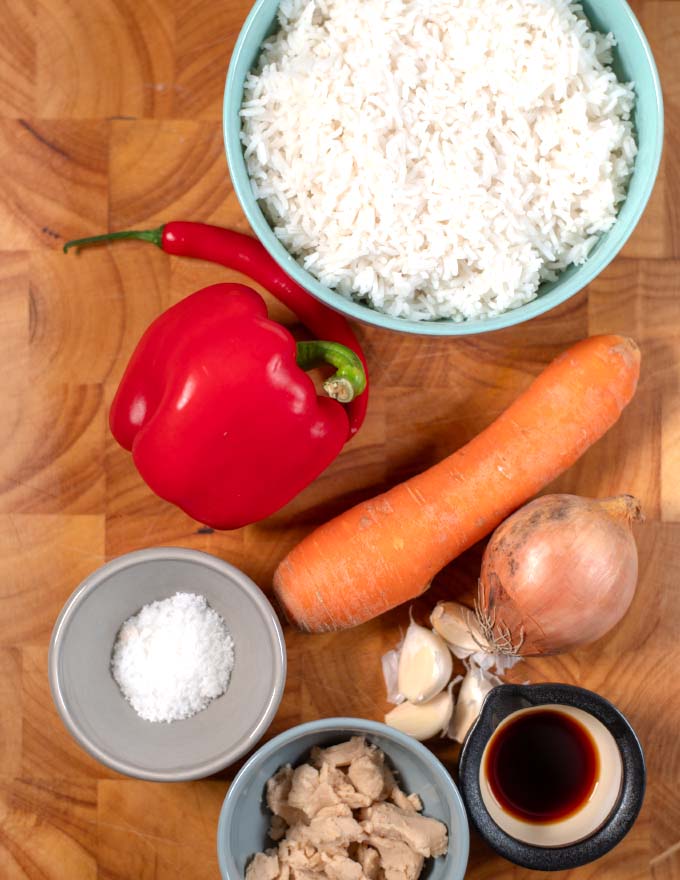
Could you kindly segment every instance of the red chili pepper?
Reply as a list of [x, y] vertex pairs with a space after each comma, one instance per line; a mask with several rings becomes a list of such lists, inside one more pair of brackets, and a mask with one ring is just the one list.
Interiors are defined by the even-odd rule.
[[[169, 254], [191, 257], [217, 263], [246, 275], [260, 284], [295, 313], [316, 338], [342, 343], [358, 355], [368, 376], [366, 359], [353, 331], [345, 318], [314, 298], [288, 276], [257, 240], [244, 234], [207, 224], [176, 220], [154, 229], [117, 232], [85, 238], [68, 242], [64, 247], [65, 252], [72, 247], [78, 247], [121, 239], [135, 239], [151, 242]], [[348, 405], [350, 437], [355, 434], [364, 421], [368, 402], [368, 389]]]
[[[295, 342], [288, 329], [269, 319], [263, 297], [244, 285], [223, 283], [209, 286], [185, 298], [158, 317], [146, 331], [133, 354], [109, 411], [111, 430], [118, 442], [132, 453], [137, 468], [151, 489], [201, 522], [218, 529], [233, 529], [265, 518], [289, 502], [333, 461], [348, 438], [348, 413], [338, 400], [362, 393], [366, 382], [359, 357], [340, 343], [323, 341]], [[325, 361], [339, 367], [325, 386], [331, 397], [318, 396], [312, 379], [303, 371]]]

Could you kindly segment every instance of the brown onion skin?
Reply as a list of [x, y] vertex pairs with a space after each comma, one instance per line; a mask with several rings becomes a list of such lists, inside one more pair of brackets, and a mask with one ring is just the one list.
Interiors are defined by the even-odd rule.
[[513, 646], [523, 656], [557, 654], [597, 640], [619, 622], [632, 602], [637, 582], [638, 566], [637, 550], [630, 523], [641, 518], [639, 502], [631, 496], [600, 500], [570, 495], [551, 495], [539, 498], [521, 508], [496, 529], [484, 552], [479, 588], [479, 609], [493, 624], [493, 637], [503, 640], [504, 633], [510, 633]]

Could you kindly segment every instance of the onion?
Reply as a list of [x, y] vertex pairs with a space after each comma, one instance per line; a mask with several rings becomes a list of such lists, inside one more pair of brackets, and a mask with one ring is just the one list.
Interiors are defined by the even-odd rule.
[[477, 615], [482, 630], [493, 651], [525, 656], [559, 653], [598, 640], [621, 620], [631, 603], [636, 587], [638, 567], [637, 550], [630, 525], [643, 519], [639, 500], [629, 495], [601, 500], [565, 495], [543, 496], [526, 505], [509, 518], [494, 532], [484, 553], [478, 594]]

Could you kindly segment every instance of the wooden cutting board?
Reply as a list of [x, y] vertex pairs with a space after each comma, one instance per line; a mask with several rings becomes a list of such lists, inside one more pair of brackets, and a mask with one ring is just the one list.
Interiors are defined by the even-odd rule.
[[[107, 559], [137, 548], [166, 543], [202, 549], [228, 559], [268, 590], [273, 570], [287, 549], [317, 523], [434, 462], [488, 424], [559, 351], [586, 334], [617, 331], [635, 336], [644, 351], [640, 392], [618, 426], [553, 487], [557, 490], [601, 496], [627, 491], [642, 498], [648, 522], [638, 530], [641, 564], [640, 589], [624, 624], [601, 643], [572, 655], [523, 663], [512, 674], [514, 680], [574, 682], [614, 700], [634, 724], [646, 749], [650, 785], [643, 812], [629, 837], [601, 862], [561, 876], [605, 880], [677, 880], [680, 876], [680, 488], [680, 52], [680, 1], [637, 0], [633, 3], [656, 53], [666, 94], [667, 139], [661, 175], [647, 213], [621, 256], [583, 293], [548, 315], [513, 330], [458, 340], [416, 339], [358, 326], [372, 369], [372, 402], [366, 427], [329, 470], [284, 511], [259, 525], [228, 534], [211, 534], [151, 494], [106, 429], [107, 407], [132, 348], [147, 324], [167, 306], [205, 284], [237, 277], [218, 267], [174, 259], [139, 243], [64, 257], [60, 245], [70, 237], [176, 219], [202, 220], [248, 230], [228, 179], [221, 134], [221, 96], [229, 54], [249, 7], [247, 0], [2, 0], [0, 26], [0, 366], [3, 382], [0, 424], [0, 878], [10, 880], [218, 880], [215, 833], [218, 811], [235, 769], [193, 784], [157, 785], [127, 779], [105, 769], [78, 748], [62, 726], [51, 701], [46, 674], [47, 645], [56, 614], [79, 581]], [[268, 737], [304, 720], [339, 714], [381, 719], [386, 708], [379, 656], [397, 642], [408, 615], [400, 609], [354, 631], [313, 638], [286, 631], [290, 662], [287, 693]], [[470, 593], [476, 581], [480, 553], [476, 548], [438, 577], [432, 592], [416, 604], [424, 615], [439, 596]], [[468, 876], [477, 880], [523, 880], [535, 876], [500, 859], [474, 838]], [[458, 747], [435, 743], [436, 752], [454, 767]], [[291, 322], [279, 306], [271, 313]]]

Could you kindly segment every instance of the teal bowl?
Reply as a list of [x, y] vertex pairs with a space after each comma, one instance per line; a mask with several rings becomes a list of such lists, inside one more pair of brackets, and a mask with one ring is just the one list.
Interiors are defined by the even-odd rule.
[[287, 274], [318, 299], [347, 316], [383, 328], [422, 335], [457, 336], [493, 331], [522, 323], [546, 312], [569, 299], [585, 287], [612, 261], [631, 235], [651, 195], [658, 171], [663, 144], [663, 100], [658, 74], [652, 53], [641, 26], [625, 0], [582, 0], [582, 5], [594, 29], [614, 34], [618, 43], [613, 66], [620, 80], [635, 82], [636, 89], [634, 123], [638, 145], [638, 152], [626, 199], [612, 228], [600, 238], [586, 263], [566, 269], [556, 281], [542, 285], [535, 300], [503, 314], [483, 320], [456, 322], [451, 320], [417, 321], [387, 315], [364, 303], [350, 300], [322, 284], [301, 266], [287, 251], [272, 231], [252, 191], [240, 140], [240, 111], [245, 76], [256, 64], [263, 40], [277, 29], [278, 0], [257, 0], [242, 28], [233, 53], [227, 77], [223, 111], [223, 128], [228, 164], [234, 189], [244, 212], [253, 230], [266, 249]]
[[218, 824], [217, 845], [220, 870], [223, 880], [243, 880], [250, 856], [271, 846], [267, 838], [270, 816], [265, 804], [265, 788], [267, 780], [282, 766], [289, 763], [294, 766], [306, 761], [313, 746], [325, 747], [345, 741], [354, 736], [364, 736], [383, 751], [398, 776], [405, 791], [418, 793], [423, 801], [425, 815], [438, 819], [446, 824], [449, 832], [449, 850], [446, 856], [427, 861], [420, 880], [463, 880], [467, 864], [469, 847], [469, 827], [462, 799], [449, 773], [432, 752], [415, 740], [381, 723], [355, 718], [330, 718], [300, 725], [281, 734], [256, 751], [233, 780], [223, 804]]

